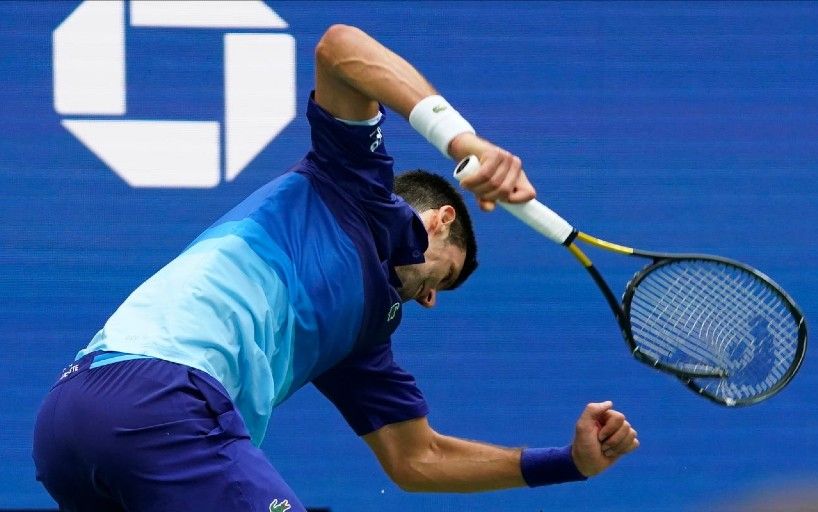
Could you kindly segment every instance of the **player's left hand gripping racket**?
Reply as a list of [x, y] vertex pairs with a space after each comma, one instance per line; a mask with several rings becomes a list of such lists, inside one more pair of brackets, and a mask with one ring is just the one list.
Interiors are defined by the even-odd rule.
[[[806, 322], [799, 308], [788, 294], [767, 276], [745, 264], [717, 256], [694, 254], [671, 254], [643, 251], [605, 241], [576, 230], [564, 219], [537, 200], [521, 204], [498, 203], [504, 208], [535, 230], [569, 250], [587, 270], [601, 291], [614, 314], [627, 344], [637, 360], [678, 377], [693, 391], [721, 405], [736, 406], [758, 403], [780, 391], [795, 375], [805, 355], [807, 339]], [[579, 241], [616, 253], [651, 260], [627, 282], [621, 304], [591, 261], [575, 243]], [[469, 156], [458, 164], [453, 175], [459, 181], [480, 168], [477, 156]]]

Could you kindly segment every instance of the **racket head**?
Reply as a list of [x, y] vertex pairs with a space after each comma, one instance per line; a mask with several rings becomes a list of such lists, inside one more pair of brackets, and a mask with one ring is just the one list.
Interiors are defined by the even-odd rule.
[[806, 351], [807, 329], [803, 314], [791, 297], [770, 278], [752, 267], [730, 259], [706, 255], [664, 255], [660, 257], [652, 254], [654, 261], [635, 274], [628, 284], [623, 297], [623, 333], [635, 356], [645, 363], [676, 375], [692, 390], [719, 404], [733, 406], [755, 404], [779, 392], [798, 371]]

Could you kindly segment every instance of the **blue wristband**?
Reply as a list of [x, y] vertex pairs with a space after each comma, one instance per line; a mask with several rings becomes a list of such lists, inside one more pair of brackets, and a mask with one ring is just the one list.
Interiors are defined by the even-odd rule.
[[571, 454], [571, 445], [560, 448], [526, 448], [522, 450], [521, 459], [521, 470], [523, 478], [529, 487], [533, 487], [575, 481], [583, 481], [587, 479], [576, 467]]

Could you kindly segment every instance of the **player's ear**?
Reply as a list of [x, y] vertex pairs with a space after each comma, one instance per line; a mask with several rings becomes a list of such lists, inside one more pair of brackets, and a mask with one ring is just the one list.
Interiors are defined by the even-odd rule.
[[454, 207], [450, 205], [442, 205], [439, 210], [440, 222], [446, 225], [450, 225], [455, 220], [456, 216], [456, 212]]
[[452, 224], [456, 217], [455, 209], [450, 205], [443, 205], [435, 211], [431, 229], [437, 234], [441, 235], [444, 239], [448, 238]]

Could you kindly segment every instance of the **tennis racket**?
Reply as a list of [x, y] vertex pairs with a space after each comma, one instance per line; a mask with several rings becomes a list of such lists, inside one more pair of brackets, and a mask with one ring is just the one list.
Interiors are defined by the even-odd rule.
[[[697, 254], [670, 254], [644, 251], [605, 241], [577, 230], [555, 212], [536, 200], [520, 204], [498, 203], [505, 209], [529, 226], [551, 240], [566, 247], [585, 268], [601, 291], [614, 315], [632, 355], [641, 362], [677, 377], [695, 392], [721, 405], [734, 406], [755, 404], [779, 392], [798, 371], [806, 351], [807, 329], [803, 314], [790, 296], [766, 275], [745, 264], [722, 257]], [[591, 261], [578, 246], [580, 242], [615, 253], [650, 260], [628, 281], [620, 302]], [[469, 156], [457, 165], [454, 175], [458, 181], [478, 170], [480, 165], [477, 156]]]

